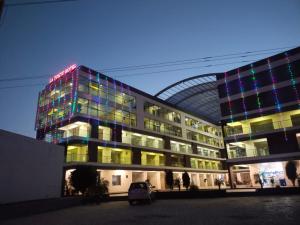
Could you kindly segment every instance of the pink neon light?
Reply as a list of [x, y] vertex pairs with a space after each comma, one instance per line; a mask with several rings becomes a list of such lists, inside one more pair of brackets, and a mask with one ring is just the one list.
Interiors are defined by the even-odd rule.
[[49, 80], [49, 84], [50, 83], [60, 78], [66, 74], [72, 71], [78, 67], [76, 66], [78, 65], [74, 64], [70, 66], [64, 70], [50, 78]]

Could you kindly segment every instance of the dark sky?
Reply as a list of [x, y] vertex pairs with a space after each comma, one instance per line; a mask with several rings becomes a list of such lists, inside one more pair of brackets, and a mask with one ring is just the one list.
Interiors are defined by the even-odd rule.
[[[15, 77], [38, 76], [46, 75], [41, 79], [12, 82], [0, 82], [0, 128], [23, 134], [27, 136], [35, 136], [34, 125], [38, 92], [42, 89], [43, 85], [19, 88], [2, 89], [3, 87], [20, 85], [43, 84], [47, 82], [49, 77], [71, 64], [85, 65], [100, 71], [108, 68], [147, 64], [249, 51], [300, 45], [300, 0], [256, 0], [246, 1], [197, 0], [193, 1], [173, 0], [109, 0], [105, 1], [97, 0], [79, 0], [75, 2], [12, 7], [8, 7], [0, 27], [0, 79]], [[143, 70], [131, 70], [105, 73], [112, 76], [140, 74], [136, 76], [124, 76], [117, 79], [153, 95], [166, 86], [184, 78], [198, 74], [223, 71], [237, 67], [247, 63], [241, 63], [241, 59], [233, 59], [226, 62], [238, 62], [231, 64], [201, 68], [205, 64], [201, 63], [174, 67], [166, 67]], [[149, 72], [182, 68], [197, 67], [197, 68], [150, 74], [144, 74]], [[273, 54], [259, 55], [248, 58], [254, 60], [263, 58]], [[26, 0], [7, 0], [6, 3], [15, 3], [26, 2]], [[214, 64], [221, 62], [210, 62]]]

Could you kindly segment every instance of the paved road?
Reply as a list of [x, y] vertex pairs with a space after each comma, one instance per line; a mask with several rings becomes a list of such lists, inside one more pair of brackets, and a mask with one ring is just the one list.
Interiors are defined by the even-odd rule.
[[155, 202], [151, 205], [145, 205], [129, 206], [127, 202], [110, 202], [99, 205], [90, 205], [71, 208], [27, 217], [4, 221], [0, 222], [1, 225], [126, 225], [130, 224], [141, 225], [194, 225], [198, 224], [205, 225], [227, 225], [225, 224], [252, 225], [256, 224], [263, 225], [267, 224], [274, 225], [286, 225], [299, 224], [300, 218], [300, 196], [276, 196], [272, 197], [253, 197], [231, 198], [205, 199], [179, 200], [160, 200]]

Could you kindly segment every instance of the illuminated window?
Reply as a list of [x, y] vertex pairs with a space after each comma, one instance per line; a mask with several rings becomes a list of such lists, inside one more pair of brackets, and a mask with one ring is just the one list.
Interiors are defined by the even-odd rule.
[[132, 162], [132, 154], [131, 150], [115, 148], [113, 148], [98, 146], [98, 155], [97, 160], [99, 163], [103, 163], [122, 164], [131, 164]]
[[150, 114], [167, 120], [178, 123], [181, 123], [181, 117], [180, 113], [173, 111], [163, 107], [157, 105], [149, 102], [145, 102], [144, 105], [144, 111]]
[[98, 139], [108, 141], [112, 140], [111, 139], [111, 128], [102, 126], [98, 126]]
[[121, 175], [112, 175], [112, 186], [117, 186], [121, 185]]
[[141, 163], [142, 165], [157, 166], [164, 166], [165, 164], [165, 158], [164, 154], [149, 152], [142, 151], [141, 154]]
[[88, 160], [88, 146], [86, 145], [74, 145], [76, 144], [67, 146], [67, 152], [66, 161], [69, 162], [87, 162]]
[[171, 150], [184, 153], [190, 153], [190, 154], [192, 153], [191, 144], [182, 143], [182, 142], [171, 141]]
[[124, 143], [131, 144], [137, 146], [142, 146], [154, 148], [163, 148], [163, 143], [164, 143], [162, 138], [154, 137], [155, 136], [144, 135], [137, 133], [132, 132], [123, 130], [122, 133], [122, 142]]
[[90, 124], [83, 122], [78, 121], [73, 123], [72, 123], [63, 127], [60, 127], [59, 130], [63, 131], [63, 137], [65, 138], [73, 136], [86, 137], [90, 137], [90, 132], [91, 128]]

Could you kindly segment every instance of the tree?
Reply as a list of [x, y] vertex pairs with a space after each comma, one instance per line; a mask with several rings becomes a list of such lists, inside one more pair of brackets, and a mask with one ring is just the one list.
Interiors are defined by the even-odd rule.
[[87, 166], [79, 166], [81, 167], [77, 167], [72, 173], [71, 171], [70, 179], [70, 183], [77, 192], [79, 191], [83, 194], [86, 194], [87, 188], [91, 187], [95, 187], [97, 186], [98, 176], [99, 176], [98, 173], [95, 168]]
[[92, 187], [94, 186], [88, 188], [88, 192], [89, 196], [92, 196], [95, 202], [98, 204], [104, 199], [108, 197], [109, 196], [108, 191], [108, 187], [109, 183], [108, 181], [103, 179], [98, 176], [97, 183], [96, 181], [96, 186]]
[[221, 185], [224, 184], [224, 180], [221, 178], [216, 178], [215, 181], [215, 185], [217, 185], [220, 191], [221, 188]]
[[297, 163], [294, 161], [288, 161], [285, 168], [286, 170], [286, 174], [288, 178], [289, 179], [290, 179], [294, 187], [295, 185], [295, 181], [297, 177]]
[[165, 172], [166, 174], [165, 180], [166, 178], [166, 183], [172, 191], [173, 189], [173, 182], [174, 184], [173, 178], [173, 174], [172, 170], [168, 170]]
[[182, 189], [180, 189], [181, 185], [181, 182], [179, 178], [176, 178], [174, 182], [174, 185], [178, 187], [179, 191]]
[[185, 171], [182, 175], [182, 179], [183, 185], [186, 189], [187, 191], [190, 185], [190, 179], [189, 174]]

